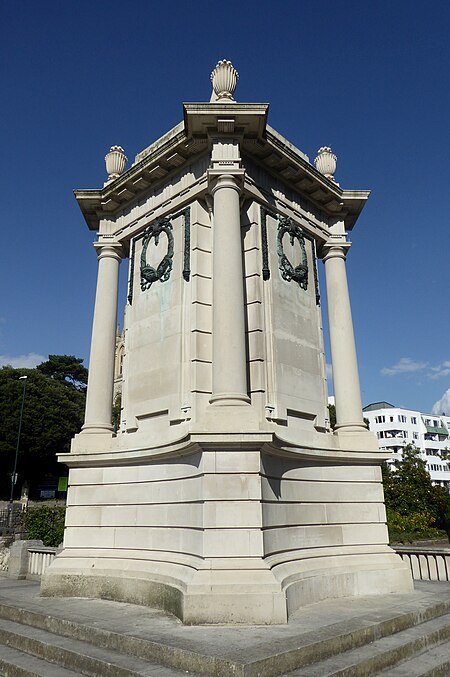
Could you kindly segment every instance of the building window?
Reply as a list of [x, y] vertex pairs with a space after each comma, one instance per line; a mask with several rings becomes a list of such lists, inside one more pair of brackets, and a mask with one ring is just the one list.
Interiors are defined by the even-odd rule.
[[411, 417], [411, 423], [415, 425], [417, 424], [417, 418], [415, 417]]
[[384, 415], [382, 416], [377, 416], [375, 419], [376, 423], [384, 423], [385, 421], [385, 417]]
[[417, 440], [418, 438], [418, 434], [417, 432], [413, 432], [413, 439]]
[[406, 416], [402, 415], [399, 415], [398, 418], [399, 422], [407, 423], [406, 422]]

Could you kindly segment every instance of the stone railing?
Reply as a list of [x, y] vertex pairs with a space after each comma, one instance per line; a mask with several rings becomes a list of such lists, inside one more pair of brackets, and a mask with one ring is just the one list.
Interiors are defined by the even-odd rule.
[[19, 540], [12, 543], [9, 553], [7, 576], [14, 579], [40, 579], [46, 569], [62, 548], [48, 547], [44, 546], [41, 540]]
[[33, 546], [28, 548], [28, 566], [27, 579], [40, 579], [46, 569], [56, 557], [57, 549], [58, 548], [41, 546]]
[[430, 548], [415, 546], [396, 546], [394, 549], [410, 567], [413, 579], [416, 580], [450, 581], [450, 549]]

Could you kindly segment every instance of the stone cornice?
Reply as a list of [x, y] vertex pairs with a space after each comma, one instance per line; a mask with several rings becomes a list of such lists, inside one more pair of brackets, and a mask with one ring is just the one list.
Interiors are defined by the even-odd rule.
[[193, 430], [166, 444], [151, 446], [139, 444], [131, 448], [121, 448], [119, 438], [112, 438], [111, 451], [106, 452], [97, 450], [95, 436], [77, 435], [74, 439], [71, 453], [58, 454], [58, 460], [70, 467], [114, 466], [139, 464], [169, 457], [182, 456], [200, 451], [216, 451], [224, 448], [242, 451], [262, 451], [272, 455], [309, 460], [355, 464], [378, 464], [391, 456], [387, 450], [379, 450], [376, 438], [373, 434], [367, 431], [345, 435], [336, 435], [330, 432], [317, 434], [305, 439], [305, 443], [300, 446], [284, 439], [271, 430], [235, 433], [225, 432], [211, 433], [197, 432]]
[[[341, 216], [348, 231], [352, 229], [370, 194], [368, 190], [344, 190], [339, 185], [316, 170], [302, 153], [280, 135], [269, 128], [266, 132], [265, 145], [252, 154], [257, 161], [268, 171], [308, 199], [330, 216]], [[248, 154], [250, 147], [243, 139], [243, 147]]]
[[315, 205], [325, 216], [342, 218], [347, 231], [352, 229], [370, 193], [363, 190], [344, 190], [335, 182], [327, 178], [312, 166], [305, 155], [267, 124], [268, 104], [206, 103], [186, 103], [184, 107], [184, 120], [136, 156], [136, 163], [116, 179], [108, 182], [101, 189], [73, 191], [90, 230], [98, 230], [100, 218], [107, 218], [139, 197], [149, 188], [165, 180], [168, 176], [194, 157], [206, 152], [211, 141], [215, 136], [239, 138], [242, 152], [272, 175]]
[[188, 137], [203, 136], [210, 136], [216, 134], [227, 134], [258, 139], [262, 139], [266, 130], [267, 119], [269, 104], [215, 103], [184, 103], [184, 114], [185, 128]]
[[169, 139], [164, 143], [157, 142], [148, 148], [143, 158], [132, 166], [118, 178], [107, 183], [103, 188], [95, 190], [75, 190], [74, 193], [81, 210], [90, 229], [97, 230], [101, 216], [107, 216], [135, 198], [150, 186], [162, 180], [172, 171], [181, 165], [191, 156], [198, 153], [200, 149], [196, 143], [188, 143], [184, 129], [173, 136], [167, 135]]

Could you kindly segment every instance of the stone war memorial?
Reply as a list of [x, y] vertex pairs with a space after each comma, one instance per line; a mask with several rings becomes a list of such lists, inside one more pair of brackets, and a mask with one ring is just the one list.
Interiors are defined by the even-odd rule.
[[[128, 170], [122, 148], [114, 145], [106, 157], [108, 179], [102, 188], [74, 192], [89, 229], [97, 232], [98, 269], [85, 423], [69, 453], [59, 457], [70, 469], [64, 549], [44, 575], [40, 592], [47, 596], [97, 597], [146, 605], [172, 612], [187, 624], [244, 623], [282, 625], [297, 608], [325, 599], [412, 591], [410, 570], [388, 545], [380, 464], [386, 458], [364, 423], [346, 272], [347, 239], [369, 195], [368, 191], [342, 189], [334, 179], [336, 159], [329, 147], [320, 148], [314, 163], [268, 124], [268, 104], [235, 102], [236, 70], [224, 59], [213, 70], [211, 102], [183, 104], [183, 121], [138, 154]], [[129, 260], [127, 305], [125, 309], [121, 422], [116, 432], [111, 425], [118, 295], [119, 263]], [[337, 425], [330, 428], [317, 266], [324, 264]]]

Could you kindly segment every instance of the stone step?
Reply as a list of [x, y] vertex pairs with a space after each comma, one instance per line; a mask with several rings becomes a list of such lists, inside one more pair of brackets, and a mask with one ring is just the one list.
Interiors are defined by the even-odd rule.
[[[126, 655], [110, 649], [105, 649], [77, 639], [65, 637], [37, 628], [0, 618], [0, 645], [4, 645], [30, 657], [41, 659], [40, 663], [56, 664], [59, 670], [66, 669], [73, 675], [89, 675], [93, 677], [179, 677], [185, 673], [153, 663], [134, 656]], [[46, 675], [45, 669], [43, 673], [38, 672], [29, 674]], [[15, 674], [11, 671], [14, 662], [6, 674]], [[60, 672], [61, 676], [66, 673]], [[3, 656], [3, 646], [1, 650]]]
[[80, 673], [72, 671], [20, 651], [8, 646], [0, 646], [0, 677], [80, 677]]
[[[413, 667], [420, 657], [425, 664], [430, 656], [441, 654], [440, 647], [448, 646], [450, 638], [450, 615], [445, 615], [406, 629], [391, 635], [383, 637], [358, 648], [352, 649], [286, 674], [290, 677], [359, 677], [377, 675], [397, 675], [396, 669], [400, 670], [407, 660]], [[435, 668], [446, 662], [450, 662], [450, 655], [447, 648], [443, 658], [437, 659]], [[428, 673], [416, 672], [398, 672], [399, 676], [409, 677]], [[448, 677], [449, 672], [441, 673]]]
[[[213, 657], [168, 644], [123, 633], [115, 632], [100, 627], [96, 624], [86, 624], [51, 615], [50, 613], [45, 614], [32, 610], [0, 603], [0, 622], [9, 620], [18, 624], [22, 628], [28, 627], [38, 630], [40, 629], [67, 639], [71, 643], [76, 640], [90, 644], [107, 651], [125, 655], [125, 659], [131, 656], [138, 656], [149, 663], [156, 666], [158, 671], [150, 674], [165, 676], [193, 674], [202, 674], [210, 677], [215, 669], [218, 677], [224, 677], [234, 673], [235, 664], [231, 661], [225, 660], [218, 660]], [[84, 607], [90, 600], [78, 600]]]
[[448, 677], [450, 674], [450, 642], [447, 642], [435, 647], [430, 651], [406, 661], [395, 667], [387, 670], [380, 673], [380, 677]]
[[[0, 618], [50, 633], [65, 640], [70, 649], [79, 641], [106, 651], [107, 658], [121, 653], [125, 662], [117, 665], [140, 674], [129, 662], [134, 656], [146, 662], [153, 675], [197, 674], [206, 677], [276, 677], [286, 674], [302, 674], [312, 677], [317, 666], [321, 666], [319, 676], [324, 677], [322, 661], [329, 659], [330, 675], [338, 671], [341, 658], [351, 658], [350, 665], [343, 664], [343, 668], [353, 670], [344, 674], [362, 676], [374, 675], [395, 665], [395, 651], [404, 651], [397, 661], [410, 658], [406, 649], [395, 649], [389, 659], [372, 668], [373, 654], [362, 654], [357, 661], [353, 652], [360, 648], [367, 651], [384, 638], [403, 643], [411, 642], [410, 651], [424, 651], [428, 645], [447, 639], [447, 627], [450, 623], [450, 586], [445, 583], [418, 583], [415, 593], [353, 599], [331, 600], [307, 607], [291, 618], [289, 624], [280, 626], [185, 626], [169, 615], [144, 607], [105, 600], [44, 598], [39, 596], [39, 586], [29, 581], [4, 581], [0, 581]], [[418, 628], [416, 635], [408, 637], [401, 633]], [[426, 636], [421, 646], [419, 638], [421, 633]], [[436, 625], [425, 625], [435, 619]], [[369, 667], [364, 671], [364, 660]], [[89, 655], [87, 646], [82, 650]]]

